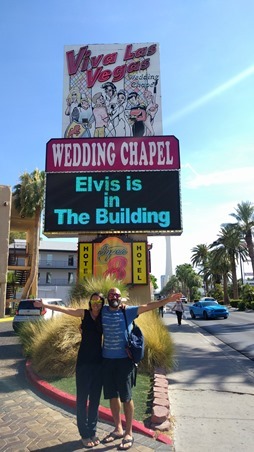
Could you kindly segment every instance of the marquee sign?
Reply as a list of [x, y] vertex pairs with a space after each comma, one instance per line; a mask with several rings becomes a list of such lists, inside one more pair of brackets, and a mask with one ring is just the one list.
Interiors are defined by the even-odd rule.
[[106, 234], [125, 233], [145, 233], [149, 235], [163, 234], [178, 235], [182, 233], [180, 205], [179, 171], [154, 171], [140, 172], [130, 171], [132, 172], [72, 173], [46, 173], [46, 193], [44, 231], [45, 235], [64, 233], [76, 235], [80, 233], [102, 233]]

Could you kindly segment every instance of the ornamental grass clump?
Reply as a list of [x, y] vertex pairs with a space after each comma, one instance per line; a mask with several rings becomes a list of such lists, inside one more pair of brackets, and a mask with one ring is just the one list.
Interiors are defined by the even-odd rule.
[[173, 365], [173, 358], [174, 348], [172, 339], [166, 327], [156, 311], [150, 311], [145, 313], [144, 313], [135, 321], [141, 329], [145, 338], [145, 354], [143, 359], [139, 366], [141, 371], [149, 372], [153, 372], [154, 368], [159, 367], [169, 371]]
[[22, 344], [25, 356], [31, 359], [33, 370], [43, 377], [66, 377], [74, 375], [78, 351], [81, 339], [81, 334], [79, 329], [80, 325], [80, 318], [73, 317], [64, 314], [46, 321], [28, 322], [21, 327], [19, 334], [20, 340]]

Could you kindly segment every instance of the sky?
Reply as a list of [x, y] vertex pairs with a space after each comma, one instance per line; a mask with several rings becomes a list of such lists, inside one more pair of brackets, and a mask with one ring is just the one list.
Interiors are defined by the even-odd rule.
[[[254, 59], [253, 55], [254, 29], [253, 25], [254, 5], [253, 0], [157, 0], [99, 1], [95, 3], [84, 0], [21, 0], [0, 0], [0, 40], [1, 128], [2, 132], [1, 147], [0, 184], [13, 186], [19, 182], [19, 177], [24, 171], [32, 172], [36, 167], [44, 171], [46, 143], [52, 138], [60, 138], [62, 133], [63, 71], [64, 45], [159, 42], [160, 57], [163, 135], [176, 135], [180, 144], [181, 172], [181, 196], [183, 231], [181, 236], [171, 238], [171, 253], [173, 274], [177, 265], [191, 262], [192, 249], [199, 244], [209, 244], [216, 240], [222, 224], [235, 221], [230, 215], [241, 201], [254, 201]], [[165, 273], [166, 253], [166, 242], [164, 237], [149, 237], [149, 243], [154, 244], [151, 253], [153, 273], [160, 283], [160, 276]]]

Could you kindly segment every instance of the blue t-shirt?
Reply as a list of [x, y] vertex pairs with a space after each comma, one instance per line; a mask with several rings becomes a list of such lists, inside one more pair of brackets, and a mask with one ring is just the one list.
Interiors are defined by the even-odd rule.
[[[116, 311], [110, 310], [109, 306], [104, 306], [102, 309], [102, 316], [103, 338], [103, 344], [102, 357], [111, 359], [118, 358], [124, 358], [128, 357], [127, 352], [126, 354], [127, 336], [126, 325], [124, 315], [121, 308]], [[131, 330], [132, 321], [138, 316], [138, 306], [129, 306], [125, 308], [128, 327], [129, 330]]]

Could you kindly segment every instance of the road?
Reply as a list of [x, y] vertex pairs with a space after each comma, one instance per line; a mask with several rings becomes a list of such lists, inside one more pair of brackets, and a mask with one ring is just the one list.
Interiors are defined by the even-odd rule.
[[191, 319], [189, 312], [188, 304], [185, 309], [187, 320], [197, 325], [223, 342], [252, 360], [254, 360], [254, 311], [248, 311], [242, 312], [232, 309], [228, 318], [228, 319], [205, 320], [200, 318], [198, 319]]

